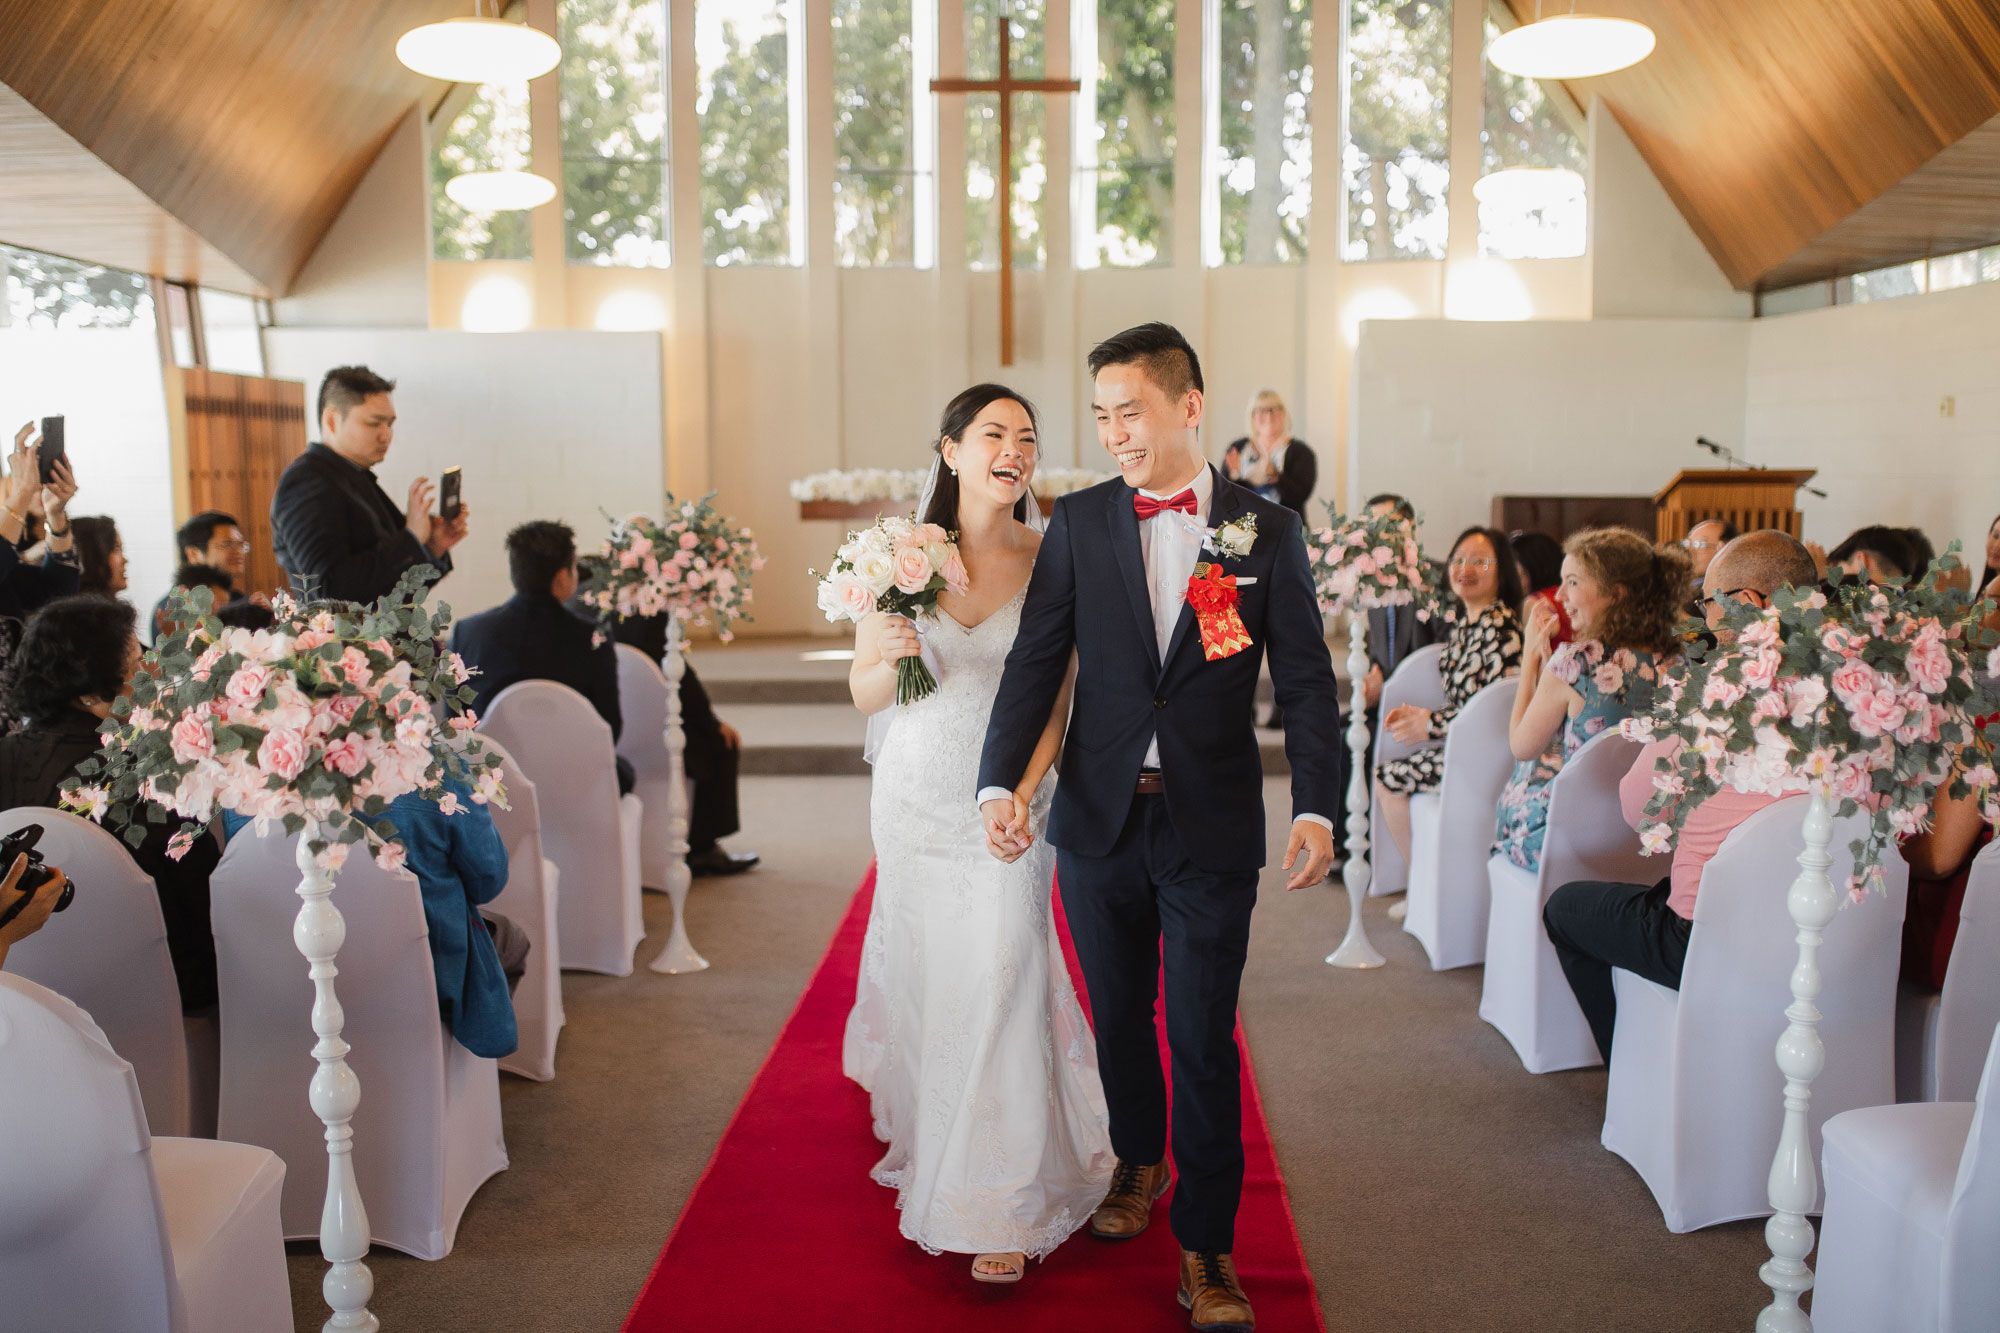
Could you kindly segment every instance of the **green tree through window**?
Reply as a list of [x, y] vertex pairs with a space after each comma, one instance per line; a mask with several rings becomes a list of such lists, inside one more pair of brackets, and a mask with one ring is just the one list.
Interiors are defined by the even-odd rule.
[[836, 164], [834, 223], [837, 261], [846, 266], [929, 264], [928, 246], [919, 247], [920, 230], [928, 225], [932, 205], [928, 156], [928, 118], [933, 114], [928, 89], [917, 92], [919, 54], [926, 70], [934, 37], [926, 27], [920, 54], [914, 10], [922, 0], [832, 0], [833, 99]]
[[667, 109], [662, 58], [666, 12], [664, 0], [562, 0], [559, 17], [562, 58], [560, 69], [566, 255], [572, 263], [665, 267], [670, 258], [667, 161]]
[[1085, 263], [1136, 266], [1170, 262], [1175, 139], [1174, 62], [1176, 35], [1174, 0], [1097, 0], [1095, 18], [1095, 119], [1081, 127], [1087, 139], [1079, 153], [1079, 166], [1086, 176], [1086, 207], [1094, 208], [1094, 224], [1084, 227]]
[[1219, 175], [1219, 250], [1222, 263], [1296, 263], [1305, 259], [1311, 203], [1311, 102], [1314, 80], [1311, 59], [1313, 0], [1218, 0], [1217, 168]]
[[[999, 260], [998, 177], [1001, 166], [998, 96], [987, 93], [965, 96], [966, 243], [968, 264], [975, 269], [997, 269]], [[1045, 197], [1049, 183], [1046, 147], [1047, 96], [1019, 95], [1013, 104], [1014, 184], [1011, 200], [1014, 265], [1022, 269], [1042, 269], [1046, 260]], [[1040, 0], [965, 0], [963, 12], [967, 77], [978, 79], [997, 78], [999, 15], [1008, 14], [1012, 24], [1012, 74], [1024, 78], [1045, 78], [1045, 13]]]
[[800, 0], [696, 0], [697, 111], [701, 121], [701, 181], [705, 259], [718, 266], [795, 263], [792, 230], [791, 10]]
[[532, 168], [528, 90], [525, 84], [486, 85], [473, 90], [468, 101], [435, 143], [433, 150], [431, 208], [434, 258], [441, 260], [527, 260], [533, 256], [529, 214], [525, 209], [473, 214], [446, 196], [445, 183], [463, 173], [506, 169], [525, 170]]
[[1451, 0], [1350, 0], [1348, 139], [1343, 152], [1346, 201], [1344, 256], [1349, 261], [1443, 257], [1446, 246], [1451, 35]]
[[[1584, 188], [1585, 152], [1575, 109], [1549, 95], [1538, 81], [1510, 74], [1484, 60], [1481, 184], [1479, 188], [1480, 254], [1512, 259], [1574, 256], [1584, 254], [1587, 209]], [[1484, 23], [1484, 41], [1489, 47], [1500, 31], [1489, 14]]]
[[142, 274], [84, 263], [31, 250], [0, 244], [0, 327], [12, 326], [50, 328], [115, 328], [151, 325], [155, 317], [148, 279]]

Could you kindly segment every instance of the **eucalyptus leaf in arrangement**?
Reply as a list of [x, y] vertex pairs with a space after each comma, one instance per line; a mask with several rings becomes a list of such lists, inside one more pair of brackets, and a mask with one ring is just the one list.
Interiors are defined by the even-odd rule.
[[601, 626], [608, 627], [624, 619], [671, 613], [689, 624], [716, 623], [723, 642], [733, 638], [732, 622], [751, 619], [745, 609], [751, 598], [751, 576], [764, 566], [751, 530], [720, 514], [711, 503], [713, 492], [698, 500], [677, 502], [669, 494], [663, 518], [635, 515], [615, 521], [581, 589], [582, 601], [596, 611]]
[[1444, 586], [1442, 568], [1424, 558], [1417, 539], [1417, 522], [1394, 513], [1345, 516], [1331, 503], [1327, 503], [1328, 526], [1307, 531], [1307, 555], [1323, 613], [1409, 606], [1421, 621], [1444, 610], [1449, 595]]
[[[818, 582], [817, 605], [830, 622], [859, 622], [877, 611], [912, 619], [937, 617], [939, 595], [947, 589], [963, 597], [969, 588], [969, 580], [953, 534], [937, 524], [915, 522], [913, 517], [889, 516], [864, 531], [852, 532], [837, 552], [832, 571]], [[896, 660], [898, 706], [918, 701], [937, 692], [937, 681], [920, 654]]]
[[366, 821], [398, 796], [417, 791], [450, 812], [458, 803], [446, 783], [471, 788], [473, 801], [505, 803], [498, 757], [471, 735], [469, 669], [442, 646], [451, 620], [448, 606], [426, 607], [427, 567], [409, 570], [391, 593], [369, 606], [277, 599], [272, 630], [225, 629], [213, 616], [212, 592], [204, 587], [173, 594], [167, 620], [176, 628], [145, 654], [131, 688], [101, 725], [102, 749], [63, 784], [63, 805], [142, 840], [145, 826], [173, 815], [184, 821], [169, 844], [169, 855], [182, 856], [220, 810], [307, 834], [310, 849], [325, 869], [336, 871], [356, 842], [391, 870], [403, 864], [404, 852], [392, 828], [372, 828]]
[[1987, 821], [2000, 824], [2000, 781], [1994, 770], [1994, 747], [2000, 739], [2000, 652], [1979, 617], [1992, 606], [1938, 586], [1939, 574], [1959, 567], [1955, 542], [1919, 581], [1906, 586], [1849, 584], [1777, 591], [1768, 609], [1727, 597], [1713, 647], [1697, 641], [1663, 682], [1653, 711], [1622, 724], [1630, 738], [1678, 740], [1673, 756], [1657, 761], [1641, 839], [1648, 851], [1666, 851], [1693, 808], [1723, 787], [1778, 796], [1822, 789], [1837, 817], [1866, 813], [1869, 833], [1853, 844], [1855, 872], [1847, 887], [1855, 898], [1879, 880], [1881, 856], [1893, 840], [1926, 828], [1937, 800], [1976, 798]]

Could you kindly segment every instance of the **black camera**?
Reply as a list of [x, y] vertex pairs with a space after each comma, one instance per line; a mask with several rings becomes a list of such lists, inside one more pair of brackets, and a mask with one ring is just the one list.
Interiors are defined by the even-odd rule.
[[[39, 889], [54, 878], [56, 873], [34, 848], [45, 830], [38, 824], [29, 824], [0, 840], [0, 879], [10, 872], [16, 858], [26, 855], [27, 863], [16, 886], [22, 895], [12, 905], [0, 913], [0, 927], [16, 917]], [[52, 911], [64, 911], [73, 901], [74, 884], [66, 881]]]

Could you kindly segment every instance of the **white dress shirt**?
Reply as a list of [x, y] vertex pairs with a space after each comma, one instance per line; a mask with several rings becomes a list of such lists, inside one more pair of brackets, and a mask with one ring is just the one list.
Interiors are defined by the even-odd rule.
[[[1162, 502], [1190, 488], [1195, 494], [1196, 514], [1191, 516], [1176, 510], [1165, 510], [1139, 522], [1141, 545], [1158, 649], [1163, 662], [1185, 601], [1187, 585], [1201, 556], [1205, 522], [1213, 497], [1214, 472], [1205, 464], [1191, 484], [1168, 491], [1141, 490], [1137, 493]], [[976, 797], [982, 806], [990, 800], [1012, 800], [1012, 793], [1004, 787], [982, 788]], [[1157, 734], [1150, 743], [1142, 767], [1156, 770], [1161, 767]], [[1322, 815], [1306, 812], [1295, 817], [1334, 831], [1331, 819]]]

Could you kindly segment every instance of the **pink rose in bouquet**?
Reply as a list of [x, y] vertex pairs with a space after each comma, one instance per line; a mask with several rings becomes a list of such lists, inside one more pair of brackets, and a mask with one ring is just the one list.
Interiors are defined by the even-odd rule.
[[[963, 596], [970, 584], [952, 534], [934, 524], [920, 524], [906, 517], [888, 516], [867, 529], [851, 533], [836, 554], [832, 570], [818, 581], [817, 605], [829, 621], [859, 622], [876, 611], [920, 620], [938, 615], [938, 595], [947, 590]], [[897, 660], [897, 703], [907, 704], [935, 693], [938, 684], [920, 655]]]

